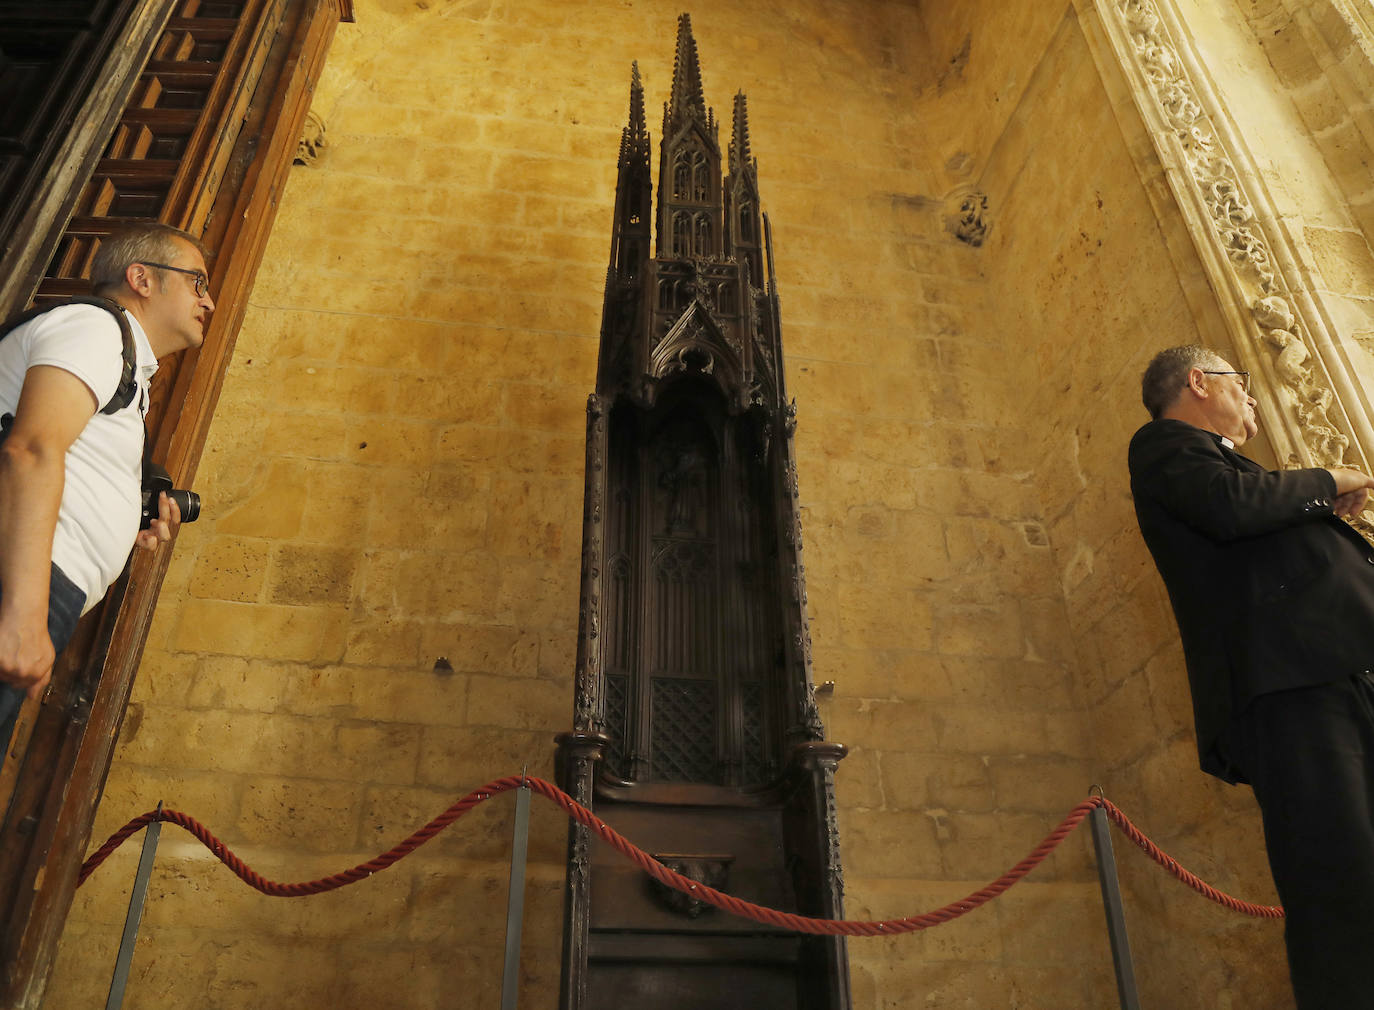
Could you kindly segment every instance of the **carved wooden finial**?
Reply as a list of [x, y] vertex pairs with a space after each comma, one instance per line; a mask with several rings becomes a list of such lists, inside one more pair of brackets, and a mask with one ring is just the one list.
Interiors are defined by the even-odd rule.
[[697, 47], [691, 28], [690, 15], [684, 13], [679, 17], [678, 33], [671, 98], [665, 116], [665, 137], [675, 132], [686, 122], [693, 119], [706, 123], [709, 119], [705, 103]]
[[729, 170], [732, 175], [738, 175], [752, 167], [747, 117], [747, 102], [745, 94], [741, 91], [735, 94], [732, 138], [729, 148]]
[[648, 165], [651, 151], [645, 115], [644, 91], [637, 61], [632, 62], [632, 79], [630, 93], [630, 109], [627, 124], [622, 133], [622, 141], [620, 151], [620, 163], [622, 167], [634, 164]]

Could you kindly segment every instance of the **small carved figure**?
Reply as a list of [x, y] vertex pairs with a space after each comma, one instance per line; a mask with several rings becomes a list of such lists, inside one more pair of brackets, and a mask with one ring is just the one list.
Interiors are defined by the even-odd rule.
[[1267, 297], [1259, 300], [1252, 306], [1252, 311], [1258, 323], [1267, 329], [1288, 330], [1293, 329], [1294, 317], [1293, 311], [1285, 299], [1278, 297]]
[[308, 111], [304, 122], [302, 135], [298, 142], [297, 151], [292, 163], [306, 166], [313, 165], [320, 155], [321, 149], [327, 146], [325, 136], [325, 123], [312, 111]]
[[957, 238], [975, 247], [981, 246], [987, 234], [988, 226], [984, 218], [988, 205], [988, 197], [983, 193], [970, 193], [965, 196], [960, 203], [958, 219], [954, 232]]
[[667, 493], [666, 519], [667, 531], [670, 535], [680, 535], [695, 532], [697, 523], [697, 511], [704, 504], [703, 495], [706, 464], [701, 450], [693, 445], [679, 445], [672, 450], [671, 461], [659, 474], [658, 483]]
[[[671, 870], [693, 881], [710, 887], [716, 890], [725, 890], [728, 884], [729, 868], [735, 857], [728, 855], [696, 855], [656, 854], [654, 858]], [[670, 910], [694, 919], [712, 908], [705, 902], [651, 879], [650, 883], [658, 900]]]
[[1301, 339], [1295, 334], [1285, 329], [1270, 329], [1265, 332], [1265, 340], [1278, 351], [1275, 361], [1276, 368], [1284, 382], [1297, 392], [1307, 383], [1308, 371], [1305, 366], [1310, 354]]

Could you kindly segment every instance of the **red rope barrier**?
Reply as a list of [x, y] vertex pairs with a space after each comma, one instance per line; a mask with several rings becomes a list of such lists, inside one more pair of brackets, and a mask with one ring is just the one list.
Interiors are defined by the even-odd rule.
[[177, 810], [150, 811], [131, 820], [85, 861], [78, 879], [78, 887], [132, 834], [154, 820], [173, 823], [190, 832], [245, 883], [268, 896], [299, 897], [322, 893], [362, 880], [396, 863], [483, 801], [524, 784], [550, 801], [661, 883], [732, 914], [796, 932], [825, 935], [870, 936], [909, 933], [945, 923], [966, 914], [1005, 892], [1044, 860], [1094, 809], [1099, 808], [1148, 856], [1189, 887], [1218, 904], [1250, 916], [1275, 919], [1284, 917], [1282, 908], [1250, 904], [1215, 889], [1179, 865], [1133, 825], [1123, 812], [1104, 797], [1091, 797], [1074, 808], [1055, 829], [1020, 862], [981, 890], [927, 913], [899, 919], [864, 921], [813, 918], [775, 910], [728, 895], [673, 871], [623, 837], [557, 787], [541, 779], [512, 776], [492, 781], [467, 795], [387, 852], [345, 871], [313, 881], [283, 884], [264, 879], [195, 819]]
[[1155, 862], [1184, 884], [1209, 900], [1237, 912], [1257, 918], [1282, 919], [1285, 915], [1283, 907], [1257, 905], [1234, 897], [1211, 886], [1183, 867], [1139, 830], [1120, 809], [1103, 797], [1097, 797], [1106, 814], [1126, 836]]

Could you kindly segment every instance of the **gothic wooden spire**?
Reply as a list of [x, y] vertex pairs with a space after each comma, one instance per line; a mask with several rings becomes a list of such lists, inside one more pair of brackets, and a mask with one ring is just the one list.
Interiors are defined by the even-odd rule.
[[705, 103], [697, 47], [691, 29], [690, 14], [684, 13], [679, 17], [677, 43], [671, 98], [665, 109], [664, 138], [675, 135], [687, 121], [694, 119], [709, 127], [711, 123]]
[[629, 337], [626, 327], [635, 314], [633, 303], [638, 282], [649, 259], [652, 188], [650, 172], [650, 140], [645, 121], [644, 91], [637, 63], [632, 64], [629, 118], [623, 130], [618, 161], [615, 216], [606, 293], [607, 305], [620, 304], [619, 300], [629, 299], [620, 313], [607, 312], [603, 320], [603, 342], [601, 368], [605, 369]]
[[634, 165], [649, 165], [650, 142], [646, 124], [643, 85], [636, 60], [632, 65], [632, 79], [630, 93], [630, 109], [628, 122], [622, 133], [622, 141], [620, 151], [620, 164], [622, 168]]
[[729, 147], [729, 173], [736, 177], [753, 168], [749, 142], [746, 100], [745, 94], [741, 91], [735, 95], [734, 101], [732, 138]]

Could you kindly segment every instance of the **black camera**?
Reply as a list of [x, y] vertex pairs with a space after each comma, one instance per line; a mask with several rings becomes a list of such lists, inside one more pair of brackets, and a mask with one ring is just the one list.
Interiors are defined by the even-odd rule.
[[159, 517], [159, 494], [164, 491], [170, 500], [176, 503], [180, 512], [180, 522], [185, 523], [193, 522], [198, 519], [201, 507], [201, 497], [194, 491], [174, 488], [169, 473], [161, 466], [149, 463], [146, 468], [142, 492], [142, 506], [141, 529], [148, 529], [152, 521]]

